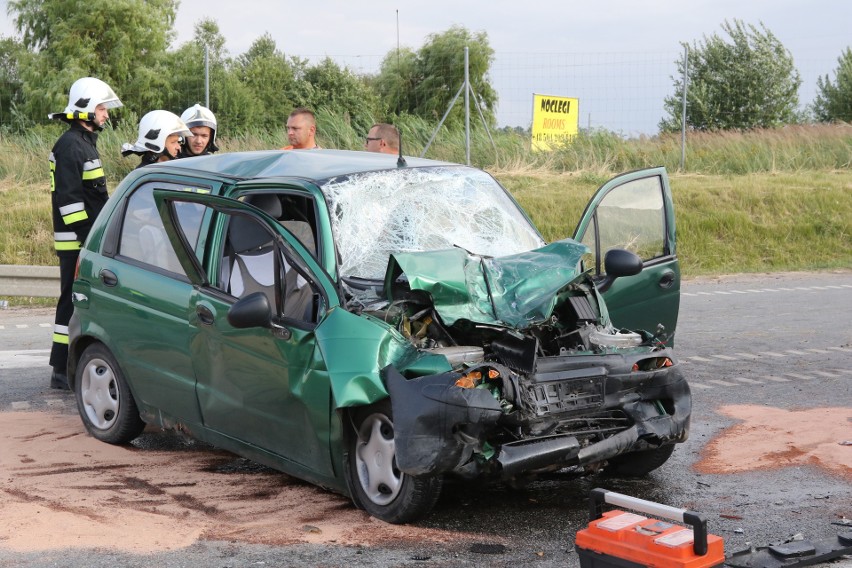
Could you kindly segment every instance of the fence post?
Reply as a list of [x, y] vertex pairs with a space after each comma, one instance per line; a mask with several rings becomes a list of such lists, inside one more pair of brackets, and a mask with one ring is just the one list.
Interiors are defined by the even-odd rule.
[[465, 116], [465, 136], [466, 158], [466, 164], [469, 166], [471, 162], [470, 159], [470, 100], [469, 63], [469, 50], [468, 46], [465, 46], [464, 51], [464, 83], [465, 89], [464, 94]]
[[205, 44], [205, 56], [204, 60], [205, 64], [205, 105], [208, 109], [210, 107], [209, 96], [209, 46]]
[[686, 139], [686, 116], [687, 100], [688, 78], [688, 55], [689, 49], [688, 44], [684, 44], [684, 63], [682, 83], [683, 87], [682, 106], [682, 129], [681, 154], [680, 170], [685, 172]]

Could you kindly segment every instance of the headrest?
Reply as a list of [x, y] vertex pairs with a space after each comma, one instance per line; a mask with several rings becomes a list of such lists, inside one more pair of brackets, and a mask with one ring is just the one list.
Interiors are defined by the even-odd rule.
[[314, 236], [310, 224], [304, 221], [290, 220], [281, 221], [281, 225], [294, 235], [311, 254], [316, 255], [316, 249]]
[[261, 224], [250, 218], [239, 215], [234, 215], [230, 221], [229, 236], [231, 244], [236, 254], [242, 254], [251, 252], [271, 244], [272, 240], [272, 236], [265, 230]]
[[274, 218], [279, 219], [282, 215], [283, 211], [280, 199], [277, 195], [269, 194], [255, 194], [246, 197], [245, 202], [254, 206], [262, 210]]

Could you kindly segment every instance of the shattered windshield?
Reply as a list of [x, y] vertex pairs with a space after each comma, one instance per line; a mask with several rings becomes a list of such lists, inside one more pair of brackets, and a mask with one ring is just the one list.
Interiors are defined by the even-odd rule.
[[341, 261], [340, 276], [382, 280], [384, 276], [390, 253], [440, 250], [458, 247], [479, 255], [499, 257], [531, 250], [545, 245], [542, 238], [513, 201], [491, 176], [482, 171], [464, 167], [432, 167], [428, 168], [404, 168], [331, 178], [321, 186], [328, 201], [334, 235]]

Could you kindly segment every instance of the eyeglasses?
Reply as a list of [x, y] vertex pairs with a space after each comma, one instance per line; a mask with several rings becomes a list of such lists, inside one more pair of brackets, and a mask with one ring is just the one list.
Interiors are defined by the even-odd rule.
[[369, 136], [365, 137], [365, 139], [366, 142], [373, 141], [378, 141], [382, 139], [378, 137], [370, 137]]

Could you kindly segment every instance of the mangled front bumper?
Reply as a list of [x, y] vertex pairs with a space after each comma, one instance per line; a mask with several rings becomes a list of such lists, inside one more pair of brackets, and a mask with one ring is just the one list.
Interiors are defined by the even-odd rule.
[[[540, 364], [536, 372], [513, 383], [516, 393], [503, 393], [514, 398], [511, 412], [489, 390], [457, 387], [455, 383], [461, 375], [455, 371], [408, 380], [391, 366], [382, 370], [393, 408], [397, 466], [401, 471], [413, 475], [431, 475], [473, 468], [478, 472], [485, 470], [507, 477], [550, 466], [591, 465], [627, 453], [685, 441], [688, 435], [691, 401], [689, 388], [677, 365], [646, 371], [637, 370], [634, 365], [650, 354], [555, 357]], [[540, 435], [528, 434], [507, 442], [494, 443], [495, 433], [518, 426], [519, 420], [527, 425], [547, 422], [563, 424]], [[573, 423], [600, 426], [571, 428], [564, 425]], [[653, 357], [668, 357], [668, 351], [655, 353]]]

